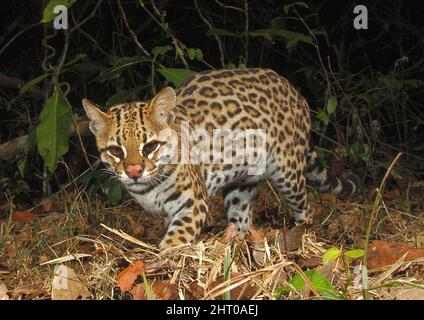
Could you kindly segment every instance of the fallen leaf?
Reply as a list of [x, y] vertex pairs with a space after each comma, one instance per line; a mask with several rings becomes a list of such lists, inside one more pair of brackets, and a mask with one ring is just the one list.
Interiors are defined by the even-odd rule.
[[294, 251], [298, 249], [301, 245], [302, 243], [302, 236], [307, 227], [304, 225], [300, 225], [294, 227], [289, 230], [285, 229], [281, 229], [280, 232], [280, 236], [279, 240], [280, 248], [283, 251]]
[[[155, 298], [159, 300], [177, 300], [179, 299], [178, 290], [175, 284], [171, 283], [171, 282], [167, 280], [165, 281], [154, 281], [151, 285], [151, 289]], [[143, 290], [144, 292], [144, 288], [143, 286]]]
[[51, 199], [47, 197], [43, 197], [40, 202], [43, 210], [44, 212], [48, 212], [52, 211], [53, 205], [53, 203]]
[[406, 262], [409, 261], [424, 257], [424, 248], [412, 248], [405, 244], [399, 243], [390, 243], [383, 241], [378, 240], [371, 243], [368, 249], [368, 254], [367, 263], [369, 269], [376, 269], [392, 265], [393, 264], [406, 254], [405, 259]]
[[12, 220], [15, 222], [28, 223], [36, 219], [37, 219], [37, 215], [34, 213], [30, 211], [14, 211], [12, 214]]
[[26, 287], [22, 287], [18, 288], [14, 288], [9, 291], [9, 295], [11, 299], [17, 300], [28, 299], [35, 299], [42, 296], [47, 294], [47, 293], [44, 289], [40, 288]]
[[383, 199], [387, 201], [393, 201], [391, 200], [401, 199], [401, 193], [399, 189], [395, 189], [390, 191], [385, 191], [383, 195]]
[[[132, 300], [149, 300], [145, 292], [143, 277], [143, 273], [146, 273], [146, 266], [142, 260], [136, 260], [117, 275], [116, 279], [118, 283], [118, 287], [123, 294], [129, 293]], [[165, 281], [155, 281], [147, 283], [150, 287], [154, 299], [163, 300], [174, 300], [179, 299], [177, 287], [166, 279]]]
[[413, 288], [403, 288], [392, 290], [391, 291], [392, 294], [394, 290], [394, 296], [395, 300], [424, 300], [424, 289], [415, 287]]
[[0, 283], [0, 300], [9, 300], [9, 296], [7, 294], [8, 290], [5, 284], [1, 282]]
[[90, 293], [87, 287], [77, 275], [73, 269], [62, 264], [55, 267], [55, 275], [52, 281], [52, 287], [51, 296], [52, 300], [85, 300], [90, 298]]
[[312, 268], [316, 267], [320, 265], [322, 261], [322, 258], [318, 256], [312, 256], [301, 263], [302, 266], [308, 268]]
[[265, 244], [263, 243], [258, 242], [256, 243], [255, 243], [252, 251], [252, 255], [254, 259], [254, 260], [259, 266], [263, 266], [265, 264], [266, 260]]
[[260, 232], [252, 227], [249, 227], [248, 232], [248, 238], [250, 242], [254, 243], [263, 242], [264, 238], [264, 235]]
[[[158, 280], [148, 284], [153, 295], [152, 299], [157, 300], [179, 300], [178, 290], [175, 284], [172, 284], [169, 280], [161, 281]], [[130, 293], [131, 300], [148, 300], [148, 297], [145, 291], [144, 283], [136, 283], [133, 287], [128, 293]]]
[[[231, 299], [234, 300], [250, 300], [256, 293], [259, 288], [254, 282], [247, 282], [235, 288], [230, 291]], [[224, 279], [224, 275], [221, 275], [216, 278], [216, 280], [211, 283], [208, 290], [211, 291], [211, 290], [225, 282]], [[231, 279], [241, 275], [240, 273], [231, 273]], [[215, 299], [220, 300], [222, 300], [222, 295], [220, 296], [215, 297]]]
[[141, 278], [142, 274], [146, 272], [145, 267], [143, 260], [136, 260], [118, 274], [116, 278], [118, 284], [117, 285], [121, 291], [122, 292], [130, 292], [136, 283], [136, 280], [140, 282], [141, 281], [136, 279], [139, 277]]
[[233, 223], [229, 223], [227, 228], [224, 233], [223, 240], [224, 243], [227, 243], [238, 237], [240, 234], [237, 230], [236, 225]]
[[132, 230], [131, 234], [135, 235], [136, 236], [142, 236], [145, 230], [143, 226], [137, 221], [136, 220], [130, 213], [126, 214], [127, 219], [130, 224]]

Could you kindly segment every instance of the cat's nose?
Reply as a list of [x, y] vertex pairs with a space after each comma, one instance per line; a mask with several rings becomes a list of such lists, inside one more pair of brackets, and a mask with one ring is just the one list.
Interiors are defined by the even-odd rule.
[[129, 178], [136, 179], [140, 177], [142, 173], [142, 166], [138, 164], [134, 165], [128, 165], [125, 169], [125, 171]]

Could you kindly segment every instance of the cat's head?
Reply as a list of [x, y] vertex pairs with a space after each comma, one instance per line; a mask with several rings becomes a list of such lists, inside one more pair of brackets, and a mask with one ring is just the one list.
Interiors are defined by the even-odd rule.
[[112, 107], [106, 112], [101, 111], [98, 106], [86, 99], [81, 100], [90, 122], [90, 130], [94, 133], [102, 162], [126, 185], [131, 185], [152, 182], [159, 174], [163, 158], [169, 156], [169, 148], [164, 147], [168, 142], [161, 133], [172, 125], [175, 118], [174, 110], [176, 101], [175, 91], [168, 86], [162, 90], [149, 102], [134, 102], [119, 104]]

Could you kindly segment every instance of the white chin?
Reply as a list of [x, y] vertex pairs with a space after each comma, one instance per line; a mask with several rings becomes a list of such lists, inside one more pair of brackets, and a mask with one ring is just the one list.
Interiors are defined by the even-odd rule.
[[130, 178], [126, 176], [124, 178], [121, 174], [119, 177], [122, 183], [132, 186], [137, 184], [141, 184], [149, 182], [151, 179], [151, 175], [145, 176], [147, 175], [144, 175], [140, 177], [135, 180]]

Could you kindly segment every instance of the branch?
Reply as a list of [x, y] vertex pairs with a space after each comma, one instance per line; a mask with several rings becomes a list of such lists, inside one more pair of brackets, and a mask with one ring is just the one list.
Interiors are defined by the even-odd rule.
[[[2, 73], [0, 73], [0, 87], [19, 89], [26, 83], [24, 80], [9, 76], [6, 75]], [[37, 86], [33, 86], [28, 92], [30, 95], [37, 99], [43, 99], [44, 95], [42, 89]]]
[[149, 58], [151, 58], [151, 56], [150, 54], [143, 46], [139, 41], [136, 34], [135, 33], [131, 28], [128, 21], [126, 14], [122, 6], [121, 1], [122, 0], [118, 0], [118, 6], [122, 16], [125, 24], [130, 33], [131, 37], [132, 35], [133, 40], [139, 49]]
[[[217, 35], [214, 35], [214, 37], [217, 42], [218, 47], [220, 54], [220, 62], [222, 67], [224, 68], [225, 66], [224, 52], [222, 43], [220, 39]], [[209, 28], [209, 29], [213, 29], [213, 26], [206, 18], [202, 13], [197, 1], [198, 0], [194, 0], [194, 3], [197, 11], [200, 17]]]
[[[14, 160], [16, 156], [23, 152], [25, 147], [28, 136], [24, 134], [24, 136], [19, 137], [4, 143], [0, 145], [0, 160], [6, 161], [10, 161]], [[89, 121], [81, 121], [77, 123], [77, 128], [73, 125], [71, 125], [70, 132], [70, 136], [74, 136], [79, 134], [85, 136], [90, 134], [89, 125]]]

